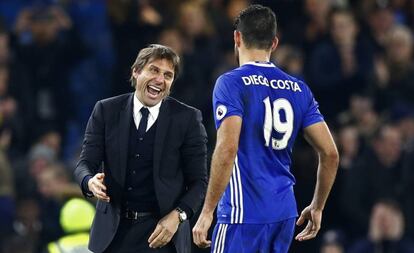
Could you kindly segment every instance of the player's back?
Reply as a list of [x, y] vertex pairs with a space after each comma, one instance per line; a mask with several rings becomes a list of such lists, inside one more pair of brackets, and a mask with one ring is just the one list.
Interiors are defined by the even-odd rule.
[[305, 83], [285, 73], [271, 63], [262, 63], [250, 62], [221, 76], [217, 81], [214, 92], [213, 101], [217, 129], [226, 117], [236, 115], [242, 117], [242, 127], [239, 142], [239, 147], [231, 180], [218, 206], [218, 218], [221, 223], [263, 223], [274, 222], [293, 217], [297, 215], [296, 206], [293, 191], [295, 180], [290, 171], [292, 148], [297, 135], [302, 128], [323, 120], [312, 94]]

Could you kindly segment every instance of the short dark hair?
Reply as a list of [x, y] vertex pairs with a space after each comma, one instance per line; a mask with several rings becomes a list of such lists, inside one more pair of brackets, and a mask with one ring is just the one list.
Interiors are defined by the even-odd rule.
[[[163, 45], [157, 44], [150, 44], [149, 46], [140, 50], [134, 63], [131, 67], [131, 70], [134, 71], [134, 69], [140, 71], [144, 68], [146, 64], [154, 60], [161, 59], [165, 59], [171, 62], [173, 66], [174, 70], [174, 80], [176, 79], [179, 73], [180, 63], [180, 59], [178, 55], [169, 47]], [[131, 72], [130, 82], [132, 87], [136, 87], [136, 81], [133, 77]]]
[[270, 49], [277, 32], [277, 25], [276, 16], [274, 12], [269, 8], [261, 5], [251, 5], [239, 13], [239, 15], [235, 21], [235, 29], [242, 34], [242, 38], [247, 48]]

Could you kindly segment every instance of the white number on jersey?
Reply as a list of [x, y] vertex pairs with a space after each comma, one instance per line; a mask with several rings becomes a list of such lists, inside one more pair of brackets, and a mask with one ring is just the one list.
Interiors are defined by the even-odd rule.
[[[265, 146], [269, 146], [271, 139], [272, 143], [272, 148], [276, 150], [281, 150], [286, 148], [293, 131], [293, 126], [294, 114], [293, 109], [289, 101], [285, 99], [281, 98], [273, 101], [273, 111], [272, 109], [269, 97], [266, 97], [263, 101], [265, 105], [265, 117], [263, 131], [264, 129]], [[272, 127], [276, 131], [282, 134], [284, 134], [282, 138], [278, 139], [271, 137]], [[285, 114], [286, 121], [282, 123], [280, 113], [281, 110], [283, 110]]]

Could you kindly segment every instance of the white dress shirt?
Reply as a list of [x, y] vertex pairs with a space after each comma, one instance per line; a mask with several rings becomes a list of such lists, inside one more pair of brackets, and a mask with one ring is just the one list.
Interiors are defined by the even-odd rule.
[[[140, 109], [145, 106], [138, 100], [134, 92], [133, 107], [133, 116], [135, 125], [137, 129], [138, 129], [140, 121], [142, 117], [140, 110]], [[147, 126], [146, 131], [148, 131], [154, 123], [156, 120], [159, 114], [160, 107], [162, 102], [162, 99], [159, 103], [154, 106], [151, 107], [147, 107], [149, 111]]]

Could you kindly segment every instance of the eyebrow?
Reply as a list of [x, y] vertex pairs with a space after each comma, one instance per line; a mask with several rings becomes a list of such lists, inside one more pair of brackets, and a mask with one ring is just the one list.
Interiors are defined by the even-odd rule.
[[174, 75], [174, 72], [173, 72], [169, 70], [164, 70], [157, 66], [153, 64], [149, 64], [149, 67], [154, 67], [163, 71], [164, 71], [164, 74], [169, 74]]

